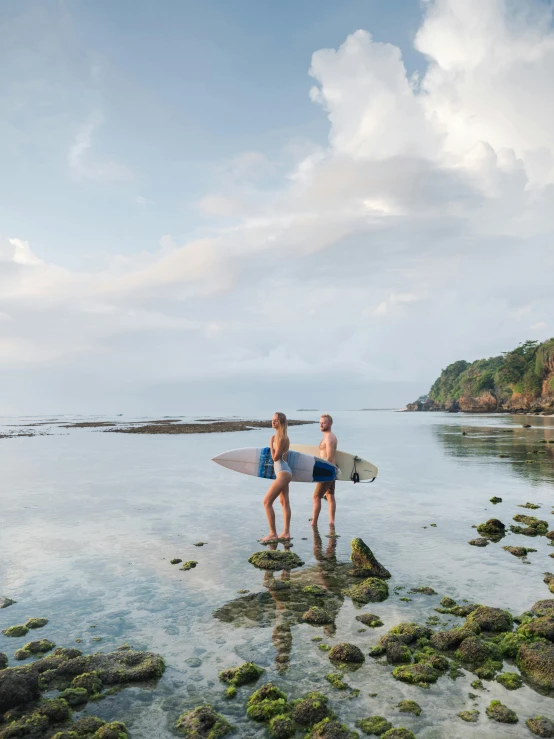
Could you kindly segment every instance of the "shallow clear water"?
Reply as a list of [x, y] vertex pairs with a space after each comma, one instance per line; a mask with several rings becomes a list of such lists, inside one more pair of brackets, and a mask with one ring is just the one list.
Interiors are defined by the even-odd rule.
[[[338, 716], [353, 727], [355, 719], [378, 714], [424, 738], [525, 736], [524, 719], [540, 713], [554, 718], [552, 700], [526, 687], [510, 693], [493, 681], [475, 702], [468, 699], [472, 672], [454, 681], [446, 676], [428, 690], [399, 683], [391, 677], [392, 668], [368, 658], [362, 668], [346, 676], [347, 683], [361, 692], [356, 699], [334, 689], [323, 679], [332, 666], [312, 638], [321, 635], [326, 643], [354, 642], [366, 653], [382, 634], [400, 621], [425, 622], [444, 595], [507, 608], [515, 615], [550, 595], [541, 573], [554, 567], [549, 539], [510, 535], [482, 550], [466, 543], [477, 534], [473, 526], [493, 516], [508, 524], [526, 500], [543, 506], [528, 513], [553, 523], [554, 445], [537, 443], [554, 437], [554, 418], [372, 412], [336, 412], [334, 427], [342, 449], [357, 453], [378, 465], [380, 475], [372, 485], [337, 485], [337, 540], [329, 539], [325, 502], [316, 538], [310, 526], [312, 487], [301, 483], [291, 487], [293, 549], [306, 563], [292, 574], [293, 581], [327, 584], [336, 594], [336, 630], [301, 624], [290, 595], [266, 590], [267, 576], [248, 563], [248, 556], [262, 548], [255, 541], [267, 531], [262, 502], [267, 483], [215, 466], [210, 457], [229, 448], [266, 445], [270, 431], [171, 436], [111, 434], [101, 430], [34, 427], [51, 435], [0, 439], [1, 491], [0, 546], [0, 593], [18, 601], [0, 612], [0, 629], [36, 616], [50, 619], [40, 636], [69, 647], [79, 638], [82, 651], [109, 651], [125, 642], [163, 655], [169, 668], [156, 687], [132, 687], [87, 707], [85, 712], [126, 722], [133, 738], [170, 737], [175, 719], [184, 710], [207, 700], [238, 726], [240, 736], [264, 736], [264, 729], [245, 718], [244, 703], [252, 688], [241, 688], [233, 701], [226, 700], [218, 671], [251, 659], [267, 670], [265, 678], [278, 684], [293, 698], [313, 689], [327, 693]], [[361, 536], [391, 573], [389, 600], [359, 608], [339, 593], [354, 536]], [[516, 727], [491, 723], [484, 713], [491, 699], [500, 699], [520, 715]], [[318, 426], [300, 426], [289, 430], [294, 443], [319, 443]], [[385, 626], [360, 633], [355, 615], [363, 610], [380, 615]], [[536, 547], [527, 565], [501, 549], [505, 543]], [[399, 713], [395, 705], [403, 698], [415, 699], [424, 709], [420, 717]], [[479, 724], [464, 724], [455, 714], [477, 706], [481, 712]], [[29, 639], [0, 637], [0, 651], [12, 653]], [[400, 601], [411, 587], [433, 586], [438, 596], [410, 595], [411, 602]], [[197, 568], [185, 573], [169, 563], [172, 557], [198, 560]], [[3, 419], [3, 424], [31, 423], [38, 419]], [[459, 626], [462, 620], [441, 615], [441, 622]], [[291, 412], [290, 417], [311, 418], [319, 414]], [[494, 494], [504, 501], [495, 507], [488, 501]], [[236, 591], [266, 594], [252, 599]]]

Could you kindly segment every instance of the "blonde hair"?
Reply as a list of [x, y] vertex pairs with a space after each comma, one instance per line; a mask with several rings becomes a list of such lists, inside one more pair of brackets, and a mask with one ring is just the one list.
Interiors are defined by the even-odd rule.
[[333, 419], [331, 415], [327, 413], [323, 413], [320, 418], [326, 418], [328, 419], [330, 424], [332, 425], [333, 423]]
[[287, 418], [285, 414], [281, 412], [275, 412], [274, 416], [277, 416], [278, 421], [278, 425], [276, 429], [275, 428], [277, 439], [288, 439], [288, 423]]

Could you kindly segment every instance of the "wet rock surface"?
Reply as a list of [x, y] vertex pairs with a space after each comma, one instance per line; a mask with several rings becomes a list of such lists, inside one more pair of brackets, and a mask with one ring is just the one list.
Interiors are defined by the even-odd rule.
[[372, 577], [364, 580], [360, 583], [349, 588], [343, 591], [345, 595], [355, 601], [360, 603], [381, 602], [387, 599], [389, 595], [388, 587], [386, 582], [380, 579]]
[[554, 737], [554, 722], [543, 716], [536, 716], [536, 717], [527, 719], [526, 724], [530, 731], [535, 735], [541, 737], [550, 738]]
[[235, 729], [224, 717], [219, 714], [209, 705], [203, 705], [182, 714], [178, 719], [175, 725], [176, 732], [189, 739], [214, 739], [225, 736]]
[[390, 572], [382, 565], [378, 561], [369, 547], [365, 544], [361, 538], [354, 538], [351, 543], [351, 560], [356, 571], [356, 576], [363, 577], [376, 577], [382, 579], [387, 579], [391, 577]]
[[252, 554], [248, 561], [256, 567], [260, 569], [277, 571], [280, 570], [290, 570], [296, 568], [301, 567], [305, 564], [296, 553], [288, 551], [283, 551], [265, 550]]
[[513, 724], [518, 723], [518, 718], [515, 712], [497, 700], [492, 700], [486, 710], [486, 714], [490, 719], [500, 723]]

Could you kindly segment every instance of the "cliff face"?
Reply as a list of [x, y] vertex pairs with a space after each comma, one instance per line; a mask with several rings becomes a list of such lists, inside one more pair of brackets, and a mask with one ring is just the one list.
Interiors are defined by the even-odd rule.
[[429, 394], [406, 406], [409, 411], [492, 412], [554, 412], [554, 338], [541, 344], [533, 341], [525, 342], [515, 349], [500, 356], [469, 363], [463, 360], [453, 363], [443, 370], [431, 388]]

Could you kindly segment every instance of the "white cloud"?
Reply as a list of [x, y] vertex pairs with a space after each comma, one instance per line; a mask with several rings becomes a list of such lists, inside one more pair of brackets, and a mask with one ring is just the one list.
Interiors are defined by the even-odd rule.
[[[418, 77], [408, 78], [399, 48], [373, 40], [367, 31], [354, 32], [337, 50], [317, 50], [311, 63], [312, 99], [326, 110], [330, 124], [328, 145], [302, 147], [302, 154], [279, 179], [280, 168], [257, 152], [247, 152], [221, 167], [220, 190], [207, 193], [197, 206], [211, 228], [181, 243], [165, 235], [156, 251], [112, 256], [98, 271], [78, 272], [40, 260], [20, 238], [0, 247], [0, 310], [13, 318], [3, 323], [2, 361], [7, 366], [75, 361], [110, 377], [150, 380], [257, 375], [360, 377], [365, 380], [430, 380], [450, 361], [494, 354], [549, 331], [543, 317], [553, 313], [554, 159], [552, 33], [541, 12], [516, 13], [502, 0], [438, 0], [429, 3], [415, 42], [429, 63]], [[102, 119], [91, 119], [79, 132], [68, 158], [77, 178], [108, 180], [119, 170], [93, 157], [92, 138]]]
[[80, 127], [68, 152], [68, 163], [73, 177], [77, 180], [89, 180], [103, 182], [129, 181], [133, 176], [130, 170], [118, 162], [108, 159], [95, 159], [91, 154], [93, 134], [97, 131], [104, 122], [104, 117], [101, 112], [95, 111], [84, 124]]

